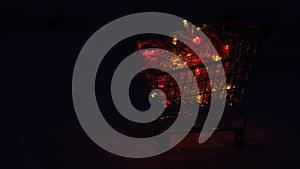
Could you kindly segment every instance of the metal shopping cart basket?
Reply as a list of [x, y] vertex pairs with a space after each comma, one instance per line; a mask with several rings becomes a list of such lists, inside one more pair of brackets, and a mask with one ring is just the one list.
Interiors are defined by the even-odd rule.
[[[138, 42], [138, 50], [149, 47], [162, 48], [172, 52], [178, 56], [164, 61], [164, 53], [158, 53], [154, 50], [145, 50], [143, 54], [146, 58], [148, 64], [165, 64], [166, 69], [170, 70], [171, 74], [158, 70], [146, 70], [147, 88], [151, 90], [158, 89], [165, 93], [167, 100], [160, 98], [160, 93], [155, 92], [150, 93], [151, 97], [156, 98], [163, 104], [173, 110], [166, 114], [157, 119], [153, 126], [154, 128], [154, 135], [164, 131], [167, 128], [162, 124], [166, 121], [175, 118], [179, 115], [184, 115], [184, 111], [179, 113], [174, 110], [180, 103], [189, 104], [195, 104], [190, 100], [196, 100], [200, 107], [201, 114], [207, 113], [211, 100], [211, 93], [216, 91], [210, 82], [210, 78], [218, 79], [221, 75], [217, 72], [220, 66], [219, 62], [215, 62], [220, 60], [224, 69], [226, 78], [226, 85], [221, 92], [227, 91], [225, 113], [235, 111], [240, 112], [243, 118], [243, 122], [241, 126], [229, 127], [224, 128], [218, 127], [215, 131], [235, 131], [234, 142], [238, 145], [243, 145], [245, 141], [244, 135], [244, 131], [247, 125], [247, 116], [246, 112], [241, 110], [238, 106], [242, 101], [244, 96], [248, 81], [253, 65], [254, 58], [261, 35], [260, 27], [245, 22], [231, 21], [221, 25], [215, 24], [205, 24], [201, 23], [196, 27], [190, 27], [184, 19], [183, 24], [187, 31], [174, 32], [173, 38], [167, 38], [163, 39], [157, 38], [142, 40]], [[178, 35], [184, 38], [193, 45], [198, 46], [201, 42], [201, 38], [197, 37], [195, 31], [203, 31], [213, 44], [218, 53], [210, 53], [211, 49], [206, 49], [205, 54], [209, 57], [203, 57], [204, 60], [199, 61], [193, 52], [184, 44], [177, 40]], [[200, 132], [203, 125], [197, 120], [190, 132]], [[190, 88], [191, 78], [195, 78], [198, 85], [196, 88]], [[182, 59], [189, 68], [188, 70], [178, 63], [178, 59]], [[182, 84], [188, 92], [180, 92], [178, 83]], [[215, 71], [213, 77], [208, 77], [208, 69]], [[160, 61], [150, 58], [155, 55], [160, 58]], [[188, 76], [187, 71], [192, 71], [194, 77]], [[176, 82], [173, 77], [177, 76], [180, 80]], [[210, 65], [207, 67], [204, 65]]]

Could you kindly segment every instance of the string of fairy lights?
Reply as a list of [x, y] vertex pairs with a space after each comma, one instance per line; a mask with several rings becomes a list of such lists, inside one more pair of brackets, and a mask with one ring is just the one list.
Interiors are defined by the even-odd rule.
[[[232, 68], [232, 62], [216, 62], [231, 57], [231, 50], [236, 49], [230, 41], [222, 41], [211, 31], [209, 31], [209, 26], [203, 23], [201, 27], [189, 26], [187, 20], [183, 20], [183, 25], [186, 31], [176, 31], [172, 33], [172, 38], [165, 40], [152, 39], [138, 42], [138, 48], [140, 49], [145, 45], [150, 45], [156, 48], [160, 48], [165, 49], [175, 54], [176, 56], [169, 56], [170, 53], [152, 48], [148, 50], [143, 50], [142, 54], [144, 57], [144, 63], [149, 67], [155, 64], [159, 64], [163, 69], [175, 72], [172, 74], [158, 75], [158, 72], [147, 72], [147, 77], [150, 83], [149, 85], [151, 89], [159, 88], [162, 91], [158, 94], [156, 90], [149, 95], [154, 99], [164, 98], [164, 92], [166, 95], [168, 100], [161, 101], [167, 106], [173, 104], [179, 104], [180, 100], [184, 103], [190, 103], [194, 104], [196, 102], [203, 106], [210, 103], [211, 97], [211, 92], [219, 92], [222, 97], [227, 97], [224, 95], [225, 89], [230, 94], [236, 87], [233, 80], [229, 80], [226, 85], [222, 84], [221, 85], [225, 86], [221, 91], [217, 91], [219, 83], [215, 83], [214, 86], [211, 84], [209, 78], [217, 78], [221, 76], [219, 69], [224, 67], [226, 77]], [[208, 32], [208, 38], [210, 39], [202, 39], [199, 33], [201, 31]], [[192, 46], [197, 52], [201, 54], [201, 61], [199, 58], [188, 46]], [[195, 78], [198, 84], [196, 88], [191, 85], [192, 78]], [[215, 64], [209, 64], [209, 67], [203, 67], [203, 63], [211, 63], [215, 61]], [[193, 76], [189, 76], [185, 71], [193, 71]], [[184, 85], [183, 89], [179, 89], [176, 83]], [[215, 77], [208, 77], [208, 72], [210, 70], [209, 74], [213, 74]], [[179, 81], [176, 82], [172, 77], [178, 77]], [[187, 66], [193, 69], [190, 70], [185, 70], [186, 65]], [[212, 42], [214, 46], [210, 45], [208, 40]], [[183, 43], [177, 39], [184, 39]], [[188, 90], [186, 91], [179, 91], [181, 90]]]

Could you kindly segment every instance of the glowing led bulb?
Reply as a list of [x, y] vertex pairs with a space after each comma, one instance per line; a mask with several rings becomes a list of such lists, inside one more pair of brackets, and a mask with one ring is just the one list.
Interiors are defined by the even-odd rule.
[[195, 71], [195, 75], [200, 75], [200, 68], [196, 68]]
[[229, 52], [230, 47], [228, 46], [230, 45], [226, 45], [222, 47], [224, 48], [223, 49], [227, 52]]
[[172, 41], [173, 44], [176, 45], [177, 45], [177, 38], [175, 36]]
[[221, 60], [221, 57], [218, 55], [214, 55], [216, 56], [212, 56], [213, 60], [217, 61]]
[[231, 87], [231, 85], [229, 84], [227, 84], [226, 89], [228, 89], [228, 91]]
[[186, 29], [187, 32], [189, 32], [189, 26], [187, 20], [183, 20], [183, 24]]
[[164, 85], [163, 84], [159, 84], [158, 87], [159, 88], [164, 88]]
[[199, 45], [201, 43], [201, 39], [197, 36], [196, 36], [192, 39], [192, 43], [196, 45]]

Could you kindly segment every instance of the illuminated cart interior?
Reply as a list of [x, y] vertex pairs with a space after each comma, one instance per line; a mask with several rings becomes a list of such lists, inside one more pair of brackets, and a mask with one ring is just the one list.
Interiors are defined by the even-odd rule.
[[[147, 69], [145, 74], [147, 81], [147, 88], [152, 91], [150, 94], [151, 98], [155, 99], [162, 104], [171, 111], [157, 119], [153, 126], [153, 134], [156, 135], [166, 130], [164, 122], [175, 118], [180, 115], [188, 115], [188, 112], [180, 112], [176, 111], [176, 106], [182, 104], [199, 104], [200, 109], [198, 114], [204, 114], [208, 112], [212, 99], [212, 92], [218, 92], [220, 97], [226, 97], [225, 113], [236, 111], [242, 115], [243, 121], [240, 126], [226, 127], [227, 128], [218, 127], [215, 131], [235, 131], [234, 142], [238, 145], [243, 145], [245, 141], [244, 132], [247, 125], [247, 114], [238, 107], [243, 99], [248, 81], [253, 65], [254, 57], [258, 46], [258, 42], [261, 36], [260, 27], [247, 23], [235, 21], [231, 21], [222, 25], [200, 23], [197, 27], [190, 27], [187, 21], [183, 19], [183, 25], [186, 31], [180, 31], [174, 32], [172, 38], [154, 38], [138, 41], [138, 50], [145, 49], [142, 54], [145, 58], [145, 62], [149, 67], [152, 64], [160, 64], [170, 73], [155, 69]], [[196, 35], [198, 31], [203, 31], [218, 52], [213, 52], [202, 38]], [[223, 65], [226, 78], [226, 84], [211, 83], [212, 78], [216, 83], [221, 76], [220, 69]], [[203, 122], [200, 120], [195, 122], [190, 132], [200, 132], [203, 127]], [[171, 58], [165, 56], [168, 54], [154, 49], [153, 48], [159, 48], [167, 50], [178, 56]], [[200, 61], [198, 57], [188, 46], [192, 46], [197, 50], [199, 49], [203, 55]], [[192, 85], [192, 77], [196, 80], [198, 86]], [[178, 40], [178, 36], [182, 39], [186, 40], [184, 43]], [[214, 85], [221, 85], [225, 87], [221, 89]], [[179, 81], [175, 81], [174, 77], [178, 77]], [[192, 76], [186, 72], [192, 71]], [[184, 87], [180, 90], [179, 84]], [[160, 92], [153, 89], [160, 89]], [[213, 75], [209, 77], [208, 74]]]

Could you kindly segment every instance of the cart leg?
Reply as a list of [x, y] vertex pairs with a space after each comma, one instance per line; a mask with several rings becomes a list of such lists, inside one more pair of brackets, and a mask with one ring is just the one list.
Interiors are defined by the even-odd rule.
[[248, 117], [246, 112], [235, 105], [232, 107], [235, 108], [238, 112], [242, 114], [244, 118], [244, 122], [242, 126], [243, 127], [237, 128], [235, 129], [235, 133], [234, 140], [235, 144], [239, 146], [243, 146], [245, 143], [245, 129], [247, 126], [248, 121]]
[[234, 141], [237, 146], [243, 146], [245, 143], [245, 139], [244, 128], [237, 128], [235, 131]]
[[243, 122], [242, 128], [245, 129], [246, 128], [248, 123], [248, 119], [247, 112], [243, 110], [235, 105], [233, 105], [234, 110], [235, 108], [240, 114], [241, 112], [241, 116], [242, 115], [244, 119], [244, 124]]

